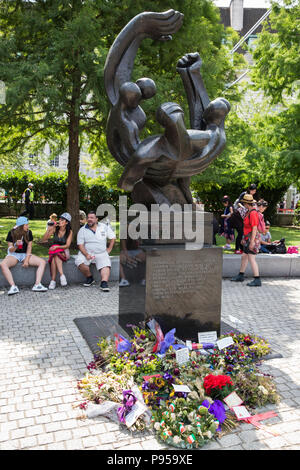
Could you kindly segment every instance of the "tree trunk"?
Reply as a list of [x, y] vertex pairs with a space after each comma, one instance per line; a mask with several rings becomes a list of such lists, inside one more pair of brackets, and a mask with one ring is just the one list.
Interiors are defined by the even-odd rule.
[[79, 127], [80, 119], [79, 110], [80, 88], [80, 72], [76, 71], [74, 74], [73, 89], [71, 105], [69, 128], [69, 144], [68, 167], [67, 205], [67, 211], [72, 215], [72, 228], [74, 236], [73, 238], [74, 244], [79, 228], [79, 211], [80, 207], [79, 194], [79, 172], [80, 158], [79, 135]]

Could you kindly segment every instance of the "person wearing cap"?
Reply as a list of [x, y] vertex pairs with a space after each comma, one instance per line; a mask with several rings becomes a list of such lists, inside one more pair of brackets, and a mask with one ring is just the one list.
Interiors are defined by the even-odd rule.
[[29, 219], [33, 219], [34, 215], [34, 198], [33, 183], [29, 183], [28, 186], [24, 192], [25, 202], [25, 211], [23, 211], [20, 215], [20, 216], [24, 216], [28, 215]]
[[261, 280], [259, 274], [259, 269], [255, 257], [258, 252], [260, 244], [260, 236], [258, 231], [259, 219], [258, 212], [255, 207], [256, 202], [251, 194], [245, 194], [241, 200], [241, 203], [245, 206], [248, 211], [244, 219], [243, 240], [242, 239], [243, 251], [241, 259], [241, 265], [239, 274], [231, 279], [231, 281], [238, 282], [244, 282], [244, 274], [249, 261], [255, 278], [246, 285], [251, 286], [261, 286]]
[[29, 230], [29, 222], [27, 218], [21, 215], [17, 220], [14, 228], [8, 232], [6, 240], [8, 243], [8, 248], [7, 255], [0, 265], [4, 276], [10, 285], [8, 295], [18, 294], [19, 290], [15, 283], [10, 270], [20, 262], [25, 269], [31, 266], [37, 267], [36, 276], [36, 281], [32, 289], [34, 292], [42, 292], [47, 291], [47, 288], [42, 285], [41, 282], [46, 266], [46, 262], [41, 258], [32, 254], [32, 246], [33, 236], [31, 230]]
[[60, 282], [61, 286], [67, 286], [67, 279], [63, 272], [63, 263], [67, 261], [70, 257], [69, 247], [71, 245], [73, 234], [71, 227], [71, 215], [66, 212], [60, 216], [57, 225], [49, 226], [41, 241], [46, 242], [53, 236], [52, 244], [49, 249], [49, 261], [51, 276], [51, 280], [49, 285], [49, 289], [52, 290], [56, 288], [56, 277], [58, 272], [60, 276]]
[[[101, 284], [100, 286], [102, 291], [109, 291], [108, 281], [110, 275], [111, 263], [109, 255], [113, 247], [116, 237], [116, 236], [109, 223], [98, 222], [98, 221], [95, 211], [90, 211], [87, 215], [87, 222], [79, 231], [77, 235], [77, 244], [79, 249], [79, 253], [75, 260], [75, 264], [81, 272], [86, 278], [84, 285], [88, 287], [94, 283], [94, 280], [90, 270], [90, 264], [92, 263], [96, 264], [97, 271], [99, 270], [101, 278]], [[111, 240], [107, 248], [107, 239]]]

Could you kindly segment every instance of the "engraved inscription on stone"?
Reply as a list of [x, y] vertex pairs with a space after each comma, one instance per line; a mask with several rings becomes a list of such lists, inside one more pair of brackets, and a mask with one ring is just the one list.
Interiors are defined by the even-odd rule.
[[153, 263], [150, 281], [152, 294], [152, 298], [156, 300], [167, 298], [175, 295], [185, 294], [201, 287], [201, 281], [205, 282], [208, 274], [216, 274], [216, 267], [215, 263], [201, 263], [181, 262], [180, 264], [167, 262], [165, 260], [155, 259], [155, 262]]
[[158, 321], [165, 333], [175, 327], [178, 338], [197, 340], [197, 333], [203, 331], [220, 331], [221, 294], [222, 270], [222, 249], [206, 247], [199, 250], [187, 250], [180, 248], [170, 249], [158, 249], [147, 252], [146, 259], [146, 284], [145, 313], [146, 319], [153, 317]]

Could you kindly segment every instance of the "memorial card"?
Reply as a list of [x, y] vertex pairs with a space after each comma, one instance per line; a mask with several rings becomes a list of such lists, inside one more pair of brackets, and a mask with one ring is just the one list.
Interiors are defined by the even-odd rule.
[[173, 387], [175, 392], [190, 393], [191, 391], [189, 387], [185, 385], [181, 385], [173, 384]]
[[224, 398], [223, 400], [230, 409], [234, 408], [233, 407], [241, 405], [243, 402], [243, 400], [239, 397], [235, 391], [234, 391]]
[[176, 360], [179, 365], [181, 365], [187, 363], [189, 360], [189, 349], [187, 348], [184, 348], [176, 350]]
[[226, 337], [218, 341], [217, 340], [217, 345], [219, 349], [220, 350], [225, 348], [229, 346], [234, 344], [234, 342], [231, 336], [227, 337]]
[[215, 331], [208, 331], [206, 332], [198, 332], [198, 341], [200, 344], [205, 343], [215, 343], [217, 340], [217, 332]]
[[235, 414], [238, 420], [241, 420], [246, 419], [252, 417], [245, 406], [236, 406], [232, 408], [232, 410]]

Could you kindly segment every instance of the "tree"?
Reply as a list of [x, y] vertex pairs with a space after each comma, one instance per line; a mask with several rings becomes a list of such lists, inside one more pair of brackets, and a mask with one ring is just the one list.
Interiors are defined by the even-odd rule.
[[8, 156], [17, 152], [22, 155], [42, 151], [48, 142], [53, 156], [68, 147], [68, 169], [67, 210], [72, 214], [75, 231], [79, 226], [79, 167], [80, 147], [86, 134], [98, 132], [98, 127], [104, 128], [105, 104], [102, 103], [103, 91], [102, 73], [106, 50], [101, 48], [104, 20], [99, 13], [102, 2], [98, 1], [64, 0], [46, 0], [26, 1], [15, 0], [2, 2], [0, 12], [0, 25], [2, 33], [0, 40], [0, 59], [1, 77], [7, 87], [6, 104], [0, 107], [0, 129], [1, 135], [0, 154]]
[[[225, 30], [219, 21], [219, 12], [210, 0], [154, 0], [128, 0], [124, 1], [110, 0], [3, 0], [0, 9], [0, 60], [1, 78], [7, 86], [6, 105], [0, 106], [0, 155], [8, 157], [13, 154], [23, 155], [42, 152], [47, 142], [50, 147], [52, 157], [68, 148], [68, 170], [67, 209], [72, 215], [75, 234], [79, 224], [79, 165], [80, 149], [83, 144], [87, 145], [90, 153], [98, 155], [98, 164], [111, 165], [112, 158], [108, 153], [105, 140], [105, 128], [108, 110], [103, 83], [103, 67], [108, 50], [115, 37], [131, 18], [142, 11], [161, 11], [173, 8], [183, 12], [185, 16], [184, 26], [171, 42], [162, 44], [148, 39], [144, 42], [136, 62], [136, 77], [149, 76], [155, 79], [159, 93], [146, 110], [149, 115], [149, 126], [145, 133], [153, 132], [157, 127], [154, 117], [155, 110], [162, 101], [183, 101], [183, 87], [176, 73], [176, 61], [186, 52], [199, 50], [203, 58], [203, 74], [210, 96], [215, 97], [234, 76], [234, 65], [240, 61], [237, 54], [232, 65], [225, 43], [231, 43], [234, 32]], [[229, 91], [235, 98], [235, 89]]]
[[265, 24], [262, 32], [259, 36], [253, 55], [255, 62], [252, 77], [256, 89], [261, 88], [270, 99], [272, 103], [277, 105], [277, 109], [274, 109], [273, 118], [269, 117], [268, 122], [273, 121], [273, 133], [268, 132], [268, 137], [280, 153], [280, 166], [282, 170], [293, 175], [293, 183], [300, 185], [300, 110], [299, 93], [300, 59], [299, 24], [300, 6], [298, 0], [284, 0], [283, 2], [273, 1], [269, 24]]

